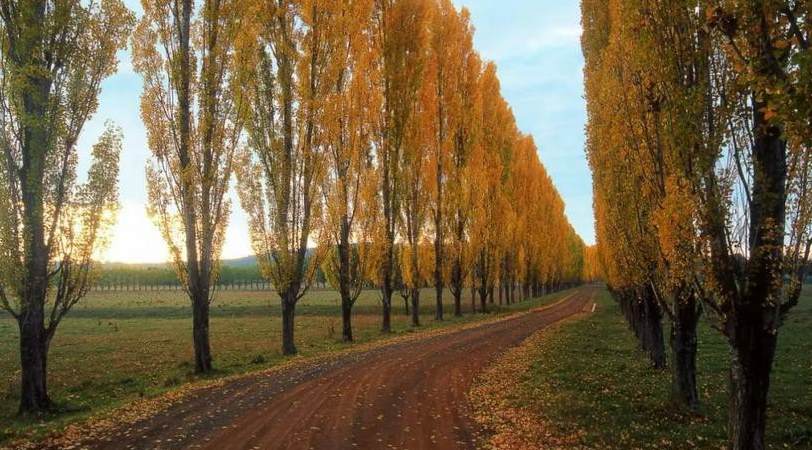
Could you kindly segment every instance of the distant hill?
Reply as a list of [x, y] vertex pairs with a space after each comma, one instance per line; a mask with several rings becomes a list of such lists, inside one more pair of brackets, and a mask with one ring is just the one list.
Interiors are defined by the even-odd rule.
[[[102, 269], [108, 270], [125, 269], [137, 270], [162, 269], [167, 269], [171, 265], [168, 263], [132, 263], [110, 262], [108, 263], [102, 263]], [[223, 267], [241, 268], [250, 267], [255, 267], [257, 264], [255, 256], [254, 255], [231, 259], [225, 259], [221, 261]]]
[[221, 261], [222, 265], [228, 267], [236, 267], [257, 266], [257, 258], [253, 255], [243, 257], [232, 259], [226, 259]]

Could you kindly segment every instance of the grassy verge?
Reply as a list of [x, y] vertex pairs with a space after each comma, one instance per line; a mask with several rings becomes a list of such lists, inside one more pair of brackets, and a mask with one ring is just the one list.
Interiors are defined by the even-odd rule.
[[[649, 366], [608, 293], [603, 290], [596, 299], [597, 309], [595, 313], [539, 333], [490, 369], [495, 373], [514, 372], [513, 382], [502, 383], [501, 389], [489, 388], [487, 379], [472, 394], [479, 403], [480, 420], [491, 430], [490, 444], [500, 448], [519, 448], [514, 439], [517, 435], [524, 444], [531, 442], [536, 446], [606, 448], [724, 448], [726, 439], [727, 368], [729, 357], [727, 345], [715, 331], [703, 324], [700, 331], [698, 374], [702, 407], [701, 414], [693, 415], [677, 410], [669, 401], [670, 373], [654, 371]], [[812, 296], [808, 291], [781, 331], [770, 393], [767, 441], [770, 448], [812, 448], [812, 358]]]
[[[222, 291], [213, 306], [211, 329], [216, 372], [204, 380], [193, 374], [190, 309], [186, 298], [180, 292], [136, 292], [94, 292], [75, 308], [60, 327], [52, 344], [49, 360], [49, 384], [52, 397], [58, 404], [58, 412], [44, 417], [20, 418], [15, 415], [19, 396], [18, 334], [16, 324], [10, 317], [0, 316], [0, 373], [0, 444], [21, 438], [35, 438], [62, 429], [67, 425], [107, 411], [134, 400], [154, 397], [192, 383], [268, 369], [292, 360], [281, 355], [281, 323], [278, 298], [270, 292]], [[505, 307], [495, 306], [489, 315], [471, 315], [468, 310], [462, 318], [454, 318], [450, 294], [445, 294], [446, 321], [434, 321], [434, 290], [425, 290], [421, 295], [421, 328], [413, 329], [400, 301], [395, 303], [392, 334], [383, 335], [379, 332], [380, 322], [379, 294], [374, 291], [364, 292], [355, 309], [353, 319], [356, 344], [341, 343], [341, 322], [338, 295], [330, 291], [314, 291], [304, 298], [297, 309], [296, 337], [301, 359], [348, 350], [360, 344], [443, 328], [457, 326], [546, 304], [561, 298], [561, 293]]]

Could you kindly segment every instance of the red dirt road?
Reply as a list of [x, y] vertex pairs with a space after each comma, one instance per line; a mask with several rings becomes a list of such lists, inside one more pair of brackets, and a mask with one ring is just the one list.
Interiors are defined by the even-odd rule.
[[509, 319], [459, 331], [399, 342], [325, 362], [309, 364], [279, 372], [245, 377], [218, 388], [207, 389], [150, 418], [137, 423], [101, 441], [82, 443], [80, 447], [108, 449], [187, 448], [228, 449], [368, 449], [389, 448], [412, 449], [446, 449], [475, 448], [479, 428], [469, 416], [466, 395], [475, 376], [496, 356], [546, 326], [591, 307], [592, 290], [583, 287], [554, 305]]

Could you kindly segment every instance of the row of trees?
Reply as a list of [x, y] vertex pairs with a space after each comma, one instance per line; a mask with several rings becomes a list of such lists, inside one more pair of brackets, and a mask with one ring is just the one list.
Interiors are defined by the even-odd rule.
[[144, 80], [141, 111], [153, 157], [146, 168], [151, 211], [169, 247], [175, 270], [192, 303], [195, 368], [200, 373], [213, 369], [209, 337], [209, 310], [221, 272], [220, 257], [231, 206], [227, 192], [235, 174], [240, 201], [248, 216], [251, 238], [261, 273], [276, 289], [283, 305], [283, 353], [296, 353], [293, 336], [295, 308], [321, 266], [342, 297], [345, 339], [352, 340], [351, 309], [363, 285], [379, 286], [382, 293], [382, 331], [389, 331], [392, 293], [403, 284], [418, 311], [419, 287], [431, 284], [437, 289], [437, 319], [443, 319], [442, 295], [450, 287], [458, 316], [463, 286], [476, 286], [484, 311], [495, 290], [512, 301], [516, 292], [529, 296], [579, 279], [583, 269], [583, 244], [566, 220], [562, 202], [540, 162], [532, 139], [518, 131], [511, 110], [501, 95], [494, 65], [483, 63], [473, 47], [469, 14], [455, 9], [449, 0], [204, 0], [142, 0], [144, 14], [138, 21], [120, 0], [95, 1], [9, 0], [0, 5], [0, 244], [0, 305], [20, 322], [21, 412], [38, 412], [51, 408], [47, 387], [47, 353], [58, 323], [95, 282], [94, 256], [103, 244], [116, 207], [121, 132], [111, 126], [93, 149], [94, 161], [83, 184], [77, 180], [77, 139], [86, 120], [96, 111], [101, 81], [116, 71], [116, 52], [131, 42], [133, 66]]
[[731, 349], [730, 374], [729, 435], [731, 449], [764, 449], [767, 397], [779, 329], [799, 297], [812, 243], [810, 189], [812, 185], [812, 92], [809, 3], [784, 0], [703, 0], [691, 2], [642, 0], [582, 0], [583, 46], [588, 107], [588, 155], [594, 178], [598, 253], [609, 285], [656, 366], [666, 365], [661, 319], [669, 320], [674, 399], [694, 410], [699, 402], [696, 381], [697, 325], [701, 312], [706, 312], [715, 328], [726, 337]]
[[473, 47], [469, 13], [456, 10], [449, 0], [394, 0], [231, 2], [206, 1], [195, 10], [191, 2], [144, 2], [145, 13], [134, 35], [134, 65], [146, 80], [141, 110], [155, 158], [148, 172], [152, 208], [172, 251], [177, 271], [192, 298], [197, 371], [211, 370], [207, 320], [229, 206], [225, 193], [233, 171], [236, 175], [240, 202], [248, 216], [250, 236], [262, 274], [273, 284], [282, 301], [284, 354], [296, 353], [293, 335], [296, 304], [308, 290], [320, 265], [341, 296], [344, 340], [352, 340], [351, 310], [363, 287], [370, 284], [382, 287], [382, 331], [388, 332], [397, 276], [411, 298], [414, 325], [419, 325], [420, 288], [431, 283], [437, 291], [436, 318], [442, 321], [444, 288], [450, 287], [458, 315], [464, 284], [475, 284], [484, 310], [495, 289], [513, 298], [518, 285], [535, 288], [581, 277], [582, 243], [565, 219], [562, 202], [539, 161], [533, 139], [518, 132], [512, 112], [501, 95], [495, 65], [483, 63]]

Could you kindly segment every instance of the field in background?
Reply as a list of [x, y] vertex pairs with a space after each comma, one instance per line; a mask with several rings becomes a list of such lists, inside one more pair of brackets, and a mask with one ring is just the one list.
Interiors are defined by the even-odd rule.
[[[106, 408], [143, 396], [152, 396], [194, 379], [191, 337], [191, 307], [182, 291], [94, 292], [75, 307], [59, 327], [49, 355], [49, 383], [51, 394], [64, 411], [41, 424], [18, 420], [15, 416], [19, 396], [18, 333], [16, 322], [7, 315], [0, 315], [0, 374], [0, 442], [33, 431], [42, 433]], [[271, 292], [243, 291], [221, 291], [212, 306], [211, 337], [217, 377], [267, 368], [283, 360], [281, 353], [281, 316], [278, 296]], [[348, 348], [341, 340], [340, 300], [337, 292], [321, 290], [309, 292], [297, 307], [296, 342], [301, 355], [306, 356]], [[380, 333], [380, 295], [378, 291], [364, 291], [354, 310], [353, 324], [356, 343], [385, 338]], [[447, 321], [440, 323], [434, 321], [434, 289], [425, 289], [421, 295], [421, 319], [424, 329], [477, 320], [487, 316], [470, 314], [470, 295], [467, 291], [462, 303], [466, 316], [454, 319], [451, 293], [444, 294]], [[393, 299], [393, 335], [413, 332], [401, 298], [396, 293]], [[536, 300], [520, 303], [504, 309], [494, 308], [497, 313], [525, 309], [560, 298], [562, 292]]]
[[[669, 405], [670, 372], [651, 369], [608, 292], [604, 291], [599, 298], [596, 313], [544, 333], [544, 337], [531, 351], [531, 367], [509, 393], [513, 406], [528, 411], [529, 415], [543, 418], [545, 432], [561, 437], [578, 436], [580, 445], [590, 448], [700, 448], [717, 449], [726, 447], [727, 397], [729, 349], [722, 337], [708, 326], [705, 317], [700, 327], [698, 359], [698, 380], [702, 406], [700, 415], [679, 412]], [[780, 334], [770, 390], [767, 426], [767, 441], [770, 448], [812, 448], [812, 303], [812, 289], [807, 288], [797, 308], [792, 311]]]

